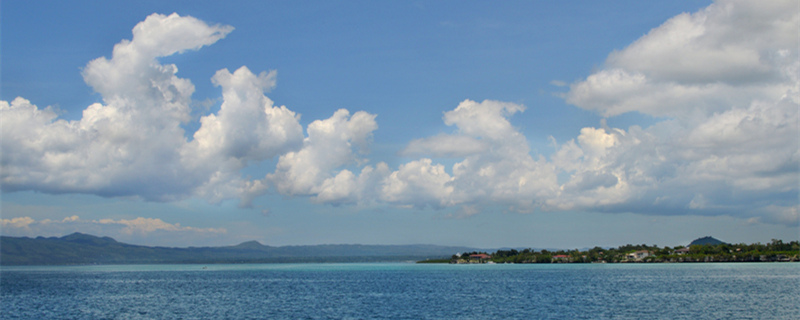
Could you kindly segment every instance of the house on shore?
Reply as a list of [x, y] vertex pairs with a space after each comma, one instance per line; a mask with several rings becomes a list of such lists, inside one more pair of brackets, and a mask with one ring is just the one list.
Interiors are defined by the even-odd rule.
[[487, 254], [473, 254], [469, 256], [470, 260], [474, 260], [483, 261], [491, 259], [491, 256]]
[[627, 254], [626, 257], [629, 260], [640, 261], [647, 257], [651, 256], [653, 254], [649, 251], [645, 250], [641, 250], [631, 253]]
[[690, 252], [690, 248], [688, 247], [683, 247], [685, 248], [678, 249], [674, 251], [675, 254], [680, 255], [688, 254]]

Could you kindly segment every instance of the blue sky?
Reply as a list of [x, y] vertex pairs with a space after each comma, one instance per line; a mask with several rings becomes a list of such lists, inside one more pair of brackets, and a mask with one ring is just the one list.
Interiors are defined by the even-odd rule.
[[113, 237], [121, 241], [152, 245], [225, 245], [254, 240], [273, 245], [340, 243], [389, 244], [425, 243], [485, 247], [515, 246], [568, 248], [635, 243], [677, 246], [708, 234], [729, 242], [762, 242], [799, 239], [798, 168], [798, 30], [800, 9], [790, 1], [757, 6], [739, 1], [584, 2], [567, 4], [546, 2], [267, 2], [143, 1], [128, 3], [97, 1], [36, 3], [4, 1], [1, 8], [2, 146], [2, 234], [16, 236], [61, 235], [77, 231]]

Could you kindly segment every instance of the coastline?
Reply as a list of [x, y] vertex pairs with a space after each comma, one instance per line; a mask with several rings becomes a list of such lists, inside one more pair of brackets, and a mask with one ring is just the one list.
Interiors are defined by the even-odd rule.
[[778, 239], [766, 244], [757, 243], [753, 244], [730, 244], [708, 237], [696, 239], [690, 246], [663, 247], [643, 245], [626, 245], [615, 248], [605, 248], [597, 247], [587, 250], [559, 250], [555, 251], [524, 249], [520, 251], [515, 249], [505, 250], [498, 250], [494, 253], [480, 252], [458, 253], [451, 256], [447, 263], [456, 264], [507, 263], [662, 263], [754, 262], [800, 262], [800, 242], [796, 241], [785, 243]]

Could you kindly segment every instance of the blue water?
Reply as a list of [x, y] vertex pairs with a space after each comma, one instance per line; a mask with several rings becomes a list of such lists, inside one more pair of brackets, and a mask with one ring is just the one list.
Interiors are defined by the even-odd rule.
[[425, 265], [394, 263], [390, 264], [287, 264], [231, 265], [184, 265], [44, 267], [3, 267], [0, 271], [0, 314], [3, 319], [796, 319], [800, 318], [800, 263], [652, 264], [464, 265]]

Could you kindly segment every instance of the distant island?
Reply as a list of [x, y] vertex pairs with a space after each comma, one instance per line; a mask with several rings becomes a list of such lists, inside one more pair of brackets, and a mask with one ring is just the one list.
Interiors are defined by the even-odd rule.
[[780, 240], [773, 240], [767, 244], [729, 244], [711, 237], [704, 237], [692, 241], [689, 246], [664, 247], [641, 245], [626, 245], [615, 248], [606, 248], [596, 247], [592, 249], [583, 251], [575, 250], [561, 250], [555, 251], [526, 249], [519, 251], [514, 249], [506, 250], [499, 250], [491, 254], [477, 251], [455, 254], [449, 259], [428, 260], [420, 262], [431, 262], [460, 264], [483, 263], [664, 263], [687, 262], [795, 262], [800, 261], [800, 243], [796, 241], [785, 243]]
[[193, 247], [183, 248], [142, 246], [123, 243], [109, 237], [100, 237], [79, 233], [75, 233], [62, 237], [18, 237], [0, 236], [0, 265], [72, 265], [95, 264], [174, 264], [251, 263], [327, 262], [372, 262], [395, 261], [414, 261], [436, 257], [448, 256], [454, 252], [474, 251], [478, 249], [465, 247], [425, 245], [366, 245], [350, 244], [299, 246], [267, 246], [255, 241], [245, 242], [234, 246], [212, 247]]

